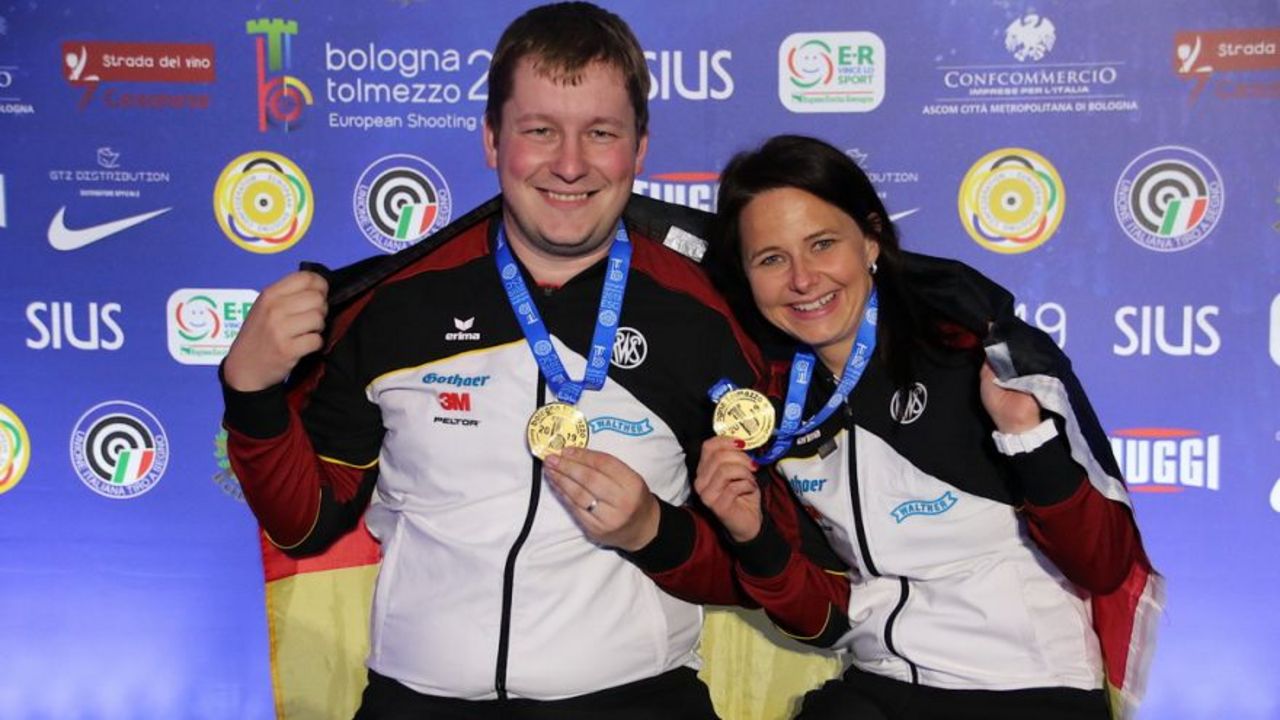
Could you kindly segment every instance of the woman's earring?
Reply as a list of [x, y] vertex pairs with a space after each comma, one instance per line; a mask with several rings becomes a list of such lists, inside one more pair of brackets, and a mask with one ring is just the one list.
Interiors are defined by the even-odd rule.
[[878, 268], [877, 264], [874, 260], [870, 263], [869, 270], [870, 274], [874, 276], [877, 272]]

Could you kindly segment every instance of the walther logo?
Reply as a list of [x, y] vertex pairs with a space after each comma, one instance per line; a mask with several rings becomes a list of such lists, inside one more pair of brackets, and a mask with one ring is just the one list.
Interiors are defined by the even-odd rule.
[[1112, 432], [1110, 439], [1112, 448], [1131, 491], [1138, 492], [1161, 493], [1180, 492], [1186, 488], [1219, 489], [1220, 473], [1220, 435], [1208, 434], [1195, 430], [1168, 428], [1131, 428]]

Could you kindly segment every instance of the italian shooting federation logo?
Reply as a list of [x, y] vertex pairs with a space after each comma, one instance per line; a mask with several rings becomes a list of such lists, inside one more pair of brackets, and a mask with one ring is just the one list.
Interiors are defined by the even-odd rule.
[[366, 168], [357, 182], [353, 203], [356, 220], [366, 239], [385, 252], [392, 253], [414, 244], [447, 224], [451, 218], [452, 208], [451, 192], [442, 174], [430, 163], [419, 157], [406, 154], [395, 154], [382, 157]]
[[71, 462], [82, 482], [98, 494], [114, 499], [132, 499], [147, 492], [157, 484], [164, 472], [169, 454], [168, 440], [158, 420], [146, 409], [136, 404], [124, 401], [109, 401], [95, 406], [79, 418], [73, 432], [70, 448]]
[[23, 476], [28, 466], [31, 455], [29, 436], [25, 427], [16, 414], [4, 405], [0, 404], [0, 495], [14, 488]]
[[1129, 163], [1117, 183], [1114, 199], [1116, 217], [1125, 233], [1138, 244], [1148, 249], [1163, 252], [1173, 252], [1187, 249], [1204, 239], [1216, 225], [1221, 215], [1224, 202], [1224, 190], [1221, 178], [1215, 166], [1204, 156], [1189, 148], [1177, 146], [1163, 146], [1146, 151]]
[[958, 200], [958, 209], [962, 223], [972, 239], [986, 249], [1003, 254], [1016, 254], [1030, 251], [1045, 243], [1055, 232], [1063, 216], [1065, 199], [1062, 180], [1054, 167], [1042, 156], [1032, 151], [1020, 148], [1003, 148], [986, 154], [969, 169], [961, 184]]
[[227, 165], [217, 180], [213, 199], [215, 215], [222, 230], [230, 240], [243, 249], [260, 254], [278, 253], [290, 248], [300, 240], [308, 228], [314, 213], [313, 194], [307, 178], [293, 162], [281, 155], [269, 152], [252, 152], [240, 156]]

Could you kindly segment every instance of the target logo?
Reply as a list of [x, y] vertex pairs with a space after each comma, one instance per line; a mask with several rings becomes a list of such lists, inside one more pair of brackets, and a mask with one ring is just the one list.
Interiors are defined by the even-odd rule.
[[0, 403], [0, 494], [4, 494], [15, 487], [27, 470], [31, 455], [29, 435], [20, 418], [11, 409]]
[[972, 239], [986, 249], [1003, 254], [1016, 254], [1030, 251], [1045, 243], [1055, 232], [1063, 216], [1065, 201], [1063, 183], [1056, 169], [1042, 156], [1030, 150], [1019, 148], [1004, 148], [986, 154], [970, 168], [962, 182], [958, 199], [958, 209], [962, 223]]
[[152, 413], [137, 404], [125, 401], [108, 401], [95, 406], [82, 415], [75, 425], [70, 444], [71, 462], [82, 482], [96, 493], [112, 499], [132, 499], [152, 489], [163, 475], [169, 456], [168, 440], [161, 425]]
[[1223, 182], [1215, 166], [1203, 155], [1189, 148], [1177, 146], [1163, 146], [1146, 151], [1130, 162], [1122, 174], [1115, 189], [1114, 206], [1117, 219], [1125, 233], [1138, 244], [1148, 249], [1161, 252], [1172, 252], [1184, 250], [1200, 242], [1210, 233], [1220, 218], [1224, 202]]
[[253, 253], [272, 254], [289, 249], [301, 239], [307, 230], [314, 214], [313, 194], [308, 179], [293, 162], [281, 155], [269, 152], [251, 152], [238, 157], [225, 167], [216, 183], [213, 201], [216, 218], [225, 235], [238, 246]]
[[357, 183], [353, 202], [356, 221], [367, 240], [385, 252], [393, 253], [412, 245], [448, 224], [452, 214], [451, 192], [443, 176], [434, 165], [419, 157], [407, 154], [393, 154], [379, 159], [365, 169]]

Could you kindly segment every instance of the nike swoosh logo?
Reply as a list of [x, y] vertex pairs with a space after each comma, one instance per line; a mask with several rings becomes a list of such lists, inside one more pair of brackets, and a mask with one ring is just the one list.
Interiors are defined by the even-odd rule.
[[48, 231], [48, 241], [55, 250], [66, 251], [76, 250], [137, 225], [167, 212], [173, 208], [166, 208], [80, 229], [68, 229], [64, 223], [65, 205], [57, 213], [51, 222]]
[[908, 210], [899, 212], [890, 215], [890, 221], [894, 222], [914, 214], [920, 210], [920, 208], [915, 208]]

